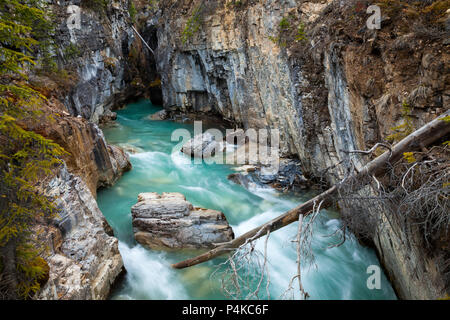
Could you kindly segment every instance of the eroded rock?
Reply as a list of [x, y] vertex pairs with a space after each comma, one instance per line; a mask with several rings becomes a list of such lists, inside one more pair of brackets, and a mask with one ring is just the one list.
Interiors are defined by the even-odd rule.
[[197, 135], [184, 144], [181, 150], [184, 153], [193, 157], [200, 158], [208, 158], [214, 156], [218, 152], [222, 151], [224, 147], [222, 142], [218, 142], [212, 134], [205, 132], [205, 133]]
[[135, 234], [135, 240], [147, 247], [154, 249], [189, 249], [212, 248], [215, 243], [228, 242], [234, 238], [234, 234], [232, 228], [230, 227], [224, 214], [219, 211], [195, 207], [191, 203], [186, 200], [185, 196], [179, 193], [164, 193], [160, 195], [157, 193], [141, 193], [138, 198], [138, 203], [132, 207], [133, 230]]
[[308, 188], [312, 185], [302, 174], [300, 161], [293, 159], [280, 159], [278, 169], [268, 174], [264, 171], [264, 167], [260, 165], [245, 165], [234, 169], [237, 173], [233, 173], [228, 176], [229, 180], [241, 185], [248, 189], [257, 186], [269, 186], [283, 191], [288, 190], [296, 191], [297, 190], [303, 190]]
[[150, 118], [152, 120], [165, 120], [169, 118], [169, 114], [168, 114], [167, 110], [163, 109], [163, 110], [157, 112], [151, 115]]
[[118, 247], [118, 240], [112, 236], [112, 231], [98, 207], [96, 202], [87, 185], [78, 177], [70, 173], [65, 166], [46, 184], [45, 194], [56, 198], [56, 203], [60, 213], [50, 226], [44, 223], [35, 227], [41, 232], [37, 233], [40, 241], [45, 248], [45, 259], [50, 267], [49, 278], [47, 282], [34, 298], [48, 300], [88, 300], [92, 299], [96, 300], [107, 299], [111, 287], [123, 270], [123, 262]]

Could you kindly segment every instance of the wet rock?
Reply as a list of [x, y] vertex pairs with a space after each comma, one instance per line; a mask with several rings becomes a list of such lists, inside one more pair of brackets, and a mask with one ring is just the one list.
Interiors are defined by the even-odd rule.
[[[116, 146], [108, 145], [102, 131], [97, 125], [86, 120], [80, 117], [73, 117], [66, 115], [59, 116], [57, 121], [44, 121], [27, 123], [28, 128], [56, 142], [69, 153], [64, 159], [70, 171], [81, 178], [88, 186], [95, 198], [97, 188], [110, 186], [115, 183], [120, 176], [126, 171], [131, 170], [131, 165], [127, 154], [120, 148]], [[59, 111], [62, 107], [57, 104], [54, 106], [50, 105], [47, 109], [42, 110], [48, 114], [52, 114], [51, 108], [55, 108]]]
[[147, 247], [154, 249], [189, 249], [212, 248], [215, 243], [220, 243], [230, 241], [235, 237], [232, 228], [230, 227], [224, 214], [219, 211], [195, 207], [191, 203], [186, 200], [185, 196], [179, 193], [164, 193], [161, 195], [157, 193], [141, 193], [138, 198], [138, 203], [132, 207], [133, 230], [135, 234], [136, 241]]
[[108, 151], [110, 158], [113, 174], [110, 181], [107, 182], [108, 185], [112, 185], [122, 176], [124, 172], [131, 170], [132, 166], [127, 153], [120, 147], [113, 145], [108, 145]]
[[205, 133], [197, 135], [184, 144], [181, 150], [184, 153], [193, 157], [200, 158], [206, 158], [211, 157], [215, 155], [216, 151], [223, 151], [223, 143], [216, 141], [215, 137], [211, 134], [206, 131]]
[[153, 120], [165, 120], [169, 118], [169, 114], [168, 114], [167, 110], [163, 109], [163, 110], [157, 112], [150, 116], [150, 119]]
[[279, 165], [279, 169], [275, 172], [271, 174], [266, 174], [262, 165], [254, 166], [247, 165], [234, 169], [239, 172], [228, 175], [228, 179], [247, 188], [254, 186], [269, 186], [281, 190], [303, 190], [310, 187], [310, 183], [302, 174], [300, 161], [293, 159], [280, 159]]
[[107, 110], [106, 109], [102, 115], [101, 115], [99, 120], [100, 124], [104, 125], [112, 122], [116, 120], [117, 118], [117, 113], [112, 111], [108, 109]]

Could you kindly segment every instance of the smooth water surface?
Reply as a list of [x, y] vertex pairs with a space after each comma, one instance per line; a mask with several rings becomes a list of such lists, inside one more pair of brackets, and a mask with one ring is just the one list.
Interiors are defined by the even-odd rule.
[[[132, 171], [126, 173], [114, 187], [98, 191], [99, 207], [107, 218], [120, 242], [120, 249], [127, 272], [125, 279], [112, 295], [112, 299], [224, 299], [228, 298], [222, 291], [219, 273], [215, 273], [218, 264], [226, 260], [221, 258], [182, 270], [171, 269], [171, 264], [193, 256], [193, 253], [151, 251], [136, 243], [133, 238], [130, 209], [137, 201], [138, 194], [144, 192], [181, 192], [195, 206], [219, 210], [225, 213], [237, 236], [279, 215], [309, 198], [307, 194], [301, 196], [285, 195], [270, 189], [248, 190], [226, 179], [228, 174], [235, 172], [229, 165], [193, 165], [179, 152], [172, 152], [179, 141], [171, 141], [172, 131], [182, 128], [193, 131], [193, 126], [169, 121], [151, 121], [148, 116], [161, 109], [144, 100], [129, 105], [118, 113], [117, 124], [103, 129], [109, 144], [116, 144], [134, 152], [129, 156], [133, 166]], [[315, 221], [312, 245], [316, 264], [311, 267], [305, 265], [302, 271], [303, 285], [312, 299], [396, 299], [395, 294], [385, 276], [381, 271], [381, 289], [368, 290], [367, 285], [369, 265], [379, 265], [376, 255], [372, 250], [359, 245], [353, 237], [347, 236], [346, 242], [340, 247], [329, 248], [340, 241], [337, 235], [331, 236], [340, 226], [337, 214], [323, 209]], [[289, 281], [296, 273], [296, 246], [292, 241], [295, 237], [298, 225], [295, 223], [272, 234], [268, 243], [268, 267], [270, 279], [269, 293], [271, 299], [278, 299], [288, 287]], [[257, 248], [264, 250], [264, 237], [258, 241]], [[268, 298], [264, 284], [260, 294], [261, 298]]]

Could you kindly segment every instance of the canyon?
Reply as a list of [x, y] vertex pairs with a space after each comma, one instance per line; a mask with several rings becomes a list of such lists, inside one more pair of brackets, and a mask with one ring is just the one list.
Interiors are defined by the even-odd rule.
[[[233, 1], [163, 0], [156, 2], [134, 1], [138, 12], [135, 25], [155, 54], [148, 50], [133, 30], [128, 0], [114, 1], [101, 11], [83, 6], [83, 1], [68, 1], [49, 1], [57, 22], [56, 42], [62, 48], [77, 46], [80, 51], [72, 57], [62, 51], [55, 53], [58, 63], [68, 70], [70, 78], [63, 81], [48, 75], [37, 75], [30, 80], [49, 100], [48, 113], [58, 113], [62, 121], [29, 125], [33, 130], [56, 141], [71, 153], [56, 176], [41, 184], [50, 195], [61, 195], [58, 205], [62, 213], [54, 223], [37, 226], [45, 229], [46, 241], [51, 249], [47, 258], [50, 268], [49, 280], [37, 295], [38, 299], [107, 299], [110, 288], [122, 271], [123, 265], [115, 239], [95, 200], [97, 189], [110, 186], [131, 166], [123, 150], [107, 143], [99, 126], [113, 121], [116, 110], [136, 97], [145, 97], [162, 106], [170, 116], [184, 114], [200, 118], [215, 116], [244, 129], [280, 129], [281, 157], [299, 160], [303, 177], [330, 185], [341, 181], [348, 171], [363, 167], [370, 159], [348, 150], [369, 150], [375, 143], [386, 140], [392, 133], [392, 128], [406, 123], [404, 105], [411, 106], [407, 116], [416, 129], [448, 109], [450, 92], [448, 85], [448, 43], [444, 37], [429, 37], [426, 28], [405, 30], [405, 16], [384, 6], [381, 30], [365, 29], [366, 12], [355, 10], [353, 3], [338, 0], [306, 1]], [[406, 231], [400, 223], [391, 222], [385, 211], [367, 207], [368, 215], [377, 217], [373, 235], [364, 241], [373, 246], [399, 298], [410, 299], [435, 299], [444, 297], [449, 287], [448, 273], [439, 261], [449, 253], [444, 247], [435, 247], [431, 252], [425, 247], [418, 228], [411, 224]], [[67, 5], [81, 6], [81, 29], [69, 28], [67, 24]], [[448, 27], [450, 12], [446, 11], [438, 16]], [[199, 22], [194, 32], [186, 33], [186, 26]]]

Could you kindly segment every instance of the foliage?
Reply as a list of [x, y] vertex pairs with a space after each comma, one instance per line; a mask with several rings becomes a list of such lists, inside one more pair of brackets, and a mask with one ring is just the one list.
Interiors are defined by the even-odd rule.
[[[51, 51], [53, 44], [50, 36], [54, 34], [54, 28], [51, 22], [52, 16], [50, 13], [46, 13], [46, 9], [39, 0], [0, 0], [0, 6], [3, 8], [14, 8], [11, 10], [2, 10], [1, 14], [0, 31], [0, 41], [2, 44], [2, 55], [9, 49], [15, 50], [13, 47], [22, 46], [30, 52], [35, 52], [39, 49], [40, 56], [39, 63], [45, 68], [51, 69], [55, 64], [51, 57]], [[26, 37], [18, 37], [17, 34], [22, 34]], [[9, 51], [7, 54], [12, 54], [19, 58], [19, 57]], [[26, 59], [25, 54], [20, 57]], [[14, 64], [14, 60], [10, 61]], [[2, 74], [4, 70], [0, 70]]]
[[43, 175], [50, 174], [53, 168], [61, 163], [60, 157], [66, 153], [60, 146], [38, 134], [25, 128], [25, 122], [31, 119], [37, 120], [43, 116], [39, 108], [45, 101], [45, 97], [27, 85], [27, 74], [35, 64], [36, 51], [46, 47], [50, 42], [43, 38], [45, 29], [50, 23], [40, 5], [40, 1], [0, 0], [1, 7], [0, 38], [0, 179], [0, 252], [4, 258], [7, 254], [8, 259], [2, 259], [3, 277], [7, 284], [0, 283], [0, 291], [6, 291], [8, 296], [27, 298], [39, 289], [39, 284], [46, 272], [46, 263], [42, 262], [38, 256], [39, 252], [33, 248], [31, 228], [36, 220], [54, 216], [56, 212], [53, 202], [37, 190], [36, 184]]
[[303, 22], [301, 22], [298, 27], [296, 36], [295, 41], [298, 42], [302, 41], [306, 41], [308, 40], [306, 36], [305, 27], [305, 26]]
[[158, 78], [156, 79], [149, 84], [149, 87], [153, 88], [157, 87], [161, 87], [161, 80], [162, 79]]
[[388, 141], [393, 142], [399, 141], [401, 140], [410, 134], [414, 131], [414, 127], [412, 121], [411, 113], [411, 109], [409, 105], [408, 105], [406, 101], [404, 101], [402, 105], [402, 111], [403, 123], [400, 125], [396, 126], [392, 128], [393, 134], [388, 136], [387, 139]]
[[76, 44], [70, 43], [69, 45], [64, 48], [63, 53], [64, 56], [67, 60], [71, 60], [81, 55], [81, 52], [79, 48]]
[[159, 0], [148, 0], [148, 3], [151, 9], [156, 9], [158, 5]]
[[403, 152], [403, 157], [408, 163], [412, 163], [416, 162], [416, 160], [414, 156], [414, 153], [412, 152], [405, 152], [404, 154]]
[[307, 41], [305, 26], [303, 22], [299, 23], [297, 28], [294, 27], [295, 23], [293, 16], [287, 16], [282, 18], [278, 25], [278, 36], [268, 36], [268, 39], [282, 47], [286, 47], [290, 44], [294, 42], [298, 42]]
[[133, 2], [134, 1], [130, 1], [128, 9], [130, 17], [133, 23], [134, 22], [135, 22], [137, 11]]
[[283, 17], [279, 24], [280, 30], [288, 30], [290, 27], [290, 23], [288, 19], [284, 17]]
[[185, 44], [200, 30], [201, 24], [201, 12], [203, 7], [201, 3], [197, 8], [195, 8], [191, 16], [187, 21], [186, 25], [182, 33], [182, 37], [181, 37], [183, 44]]
[[447, 122], [445, 123], [450, 123], [450, 115], [444, 117], [440, 120]]

